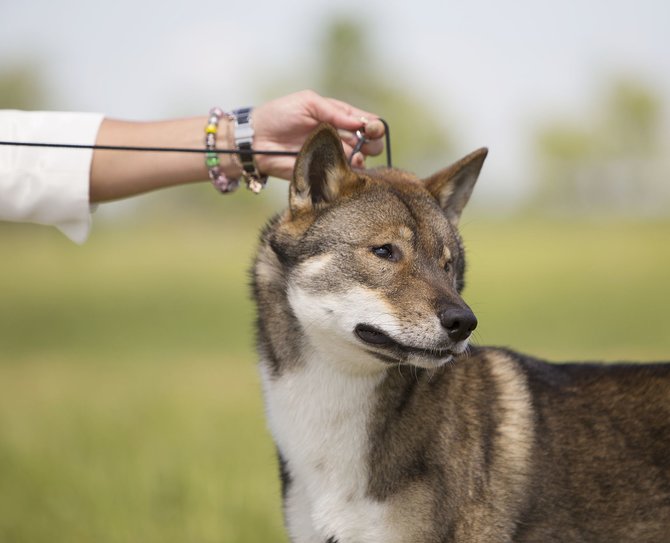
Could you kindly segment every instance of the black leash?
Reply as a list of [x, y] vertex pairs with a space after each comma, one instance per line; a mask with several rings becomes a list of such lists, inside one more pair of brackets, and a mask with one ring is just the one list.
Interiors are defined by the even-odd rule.
[[[46, 143], [0, 141], [0, 145], [9, 146], [79, 149], [106, 150], [121, 151], [154, 152], [193, 153], [207, 153], [212, 151], [204, 148], [184, 148], [162, 147], [122, 146], [113, 145]], [[388, 124], [385, 119], [377, 119], [383, 123], [385, 130], [385, 145], [387, 160], [387, 166], [392, 168], [390, 141], [390, 132]], [[251, 149], [249, 153], [260, 155], [285, 156], [298, 156], [298, 151], [287, 151], [257, 150]], [[363, 145], [368, 141], [365, 137], [364, 132], [359, 130], [356, 133], [358, 140], [349, 159], [350, 163], [355, 154], [360, 151]], [[218, 148], [213, 151], [220, 154], [236, 154], [240, 151], [236, 149], [220, 149]]]
[[[0, 145], [11, 146], [34, 147], [57, 148], [80, 149], [127, 151], [154, 152], [198, 153], [213, 152], [203, 148], [184, 148], [162, 147], [126, 146], [87, 144], [38, 143], [28, 142], [14, 142], [0, 141]], [[269, 151], [252, 150], [252, 154], [291, 156], [297, 156], [298, 152], [286, 151]], [[213, 150], [218, 154], [236, 154], [240, 151], [236, 149], [220, 149], [218, 148]]]

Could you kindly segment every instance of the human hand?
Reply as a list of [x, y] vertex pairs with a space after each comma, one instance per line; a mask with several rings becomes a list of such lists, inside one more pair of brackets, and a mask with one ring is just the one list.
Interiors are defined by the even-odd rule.
[[[374, 114], [358, 109], [342, 101], [323, 97], [312, 91], [306, 90], [279, 98], [254, 108], [252, 118], [255, 133], [253, 147], [259, 150], [290, 151], [298, 151], [309, 134], [322, 122], [328, 122], [338, 129], [347, 157], [351, 154], [358, 140], [354, 133], [365, 125], [365, 136], [369, 140], [354, 157], [352, 164], [356, 167], [363, 167], [365, 156], [381, 154], [383, 147], [384, 126]], [[287, 179], [292, 177], [295, 160], [294, 156], [255, 155], [255, 160], [261, 174]]]

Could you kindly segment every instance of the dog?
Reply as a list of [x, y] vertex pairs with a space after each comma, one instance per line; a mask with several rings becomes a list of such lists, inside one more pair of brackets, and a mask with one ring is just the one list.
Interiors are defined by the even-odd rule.
[[478, 321], [461, 296], [464, 285], [465, 257], [457, 226], [488, 152], [482, 148], [425, 180], [396, 169], [353, 170], [348, 164], [336, 131], [324, 124], [315, 131], [300, 150], [289, 191], [288, 208], [265, 226], [252, 272], [253, 293], [257, 305], [260, 369], [268, 423], [278, 451], [285, 521], [290, 540], [296, 543], [487, 542], [670, 542], [670, 364], [552, 364], [505, 349], [468, 344]]

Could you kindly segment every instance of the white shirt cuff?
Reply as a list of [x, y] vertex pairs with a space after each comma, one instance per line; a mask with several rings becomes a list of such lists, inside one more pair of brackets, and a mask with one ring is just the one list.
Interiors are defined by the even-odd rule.
[[[76, 243], [82, 243], [87, 239], [91, 226], [89, 195], [90, 169], [93, 151], [88, 149], [48, 148], [0, 146], [0, 219], [5, 220], [31, 222], [55, 226]], [[0, 140], [46, 143], [94, 144], [103, 115], [94, 113], [0, 111]]]

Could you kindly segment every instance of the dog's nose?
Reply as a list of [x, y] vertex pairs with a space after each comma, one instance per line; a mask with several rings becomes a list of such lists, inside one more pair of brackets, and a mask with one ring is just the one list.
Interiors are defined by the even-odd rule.
[[440, 322], [447, 331], [449, 338], [456, 342], [464, 340], [468, 338], [477, 325], [477, 319], [474, 314], [469, 308], [455, 305], [451, 305], [439, 312]]

